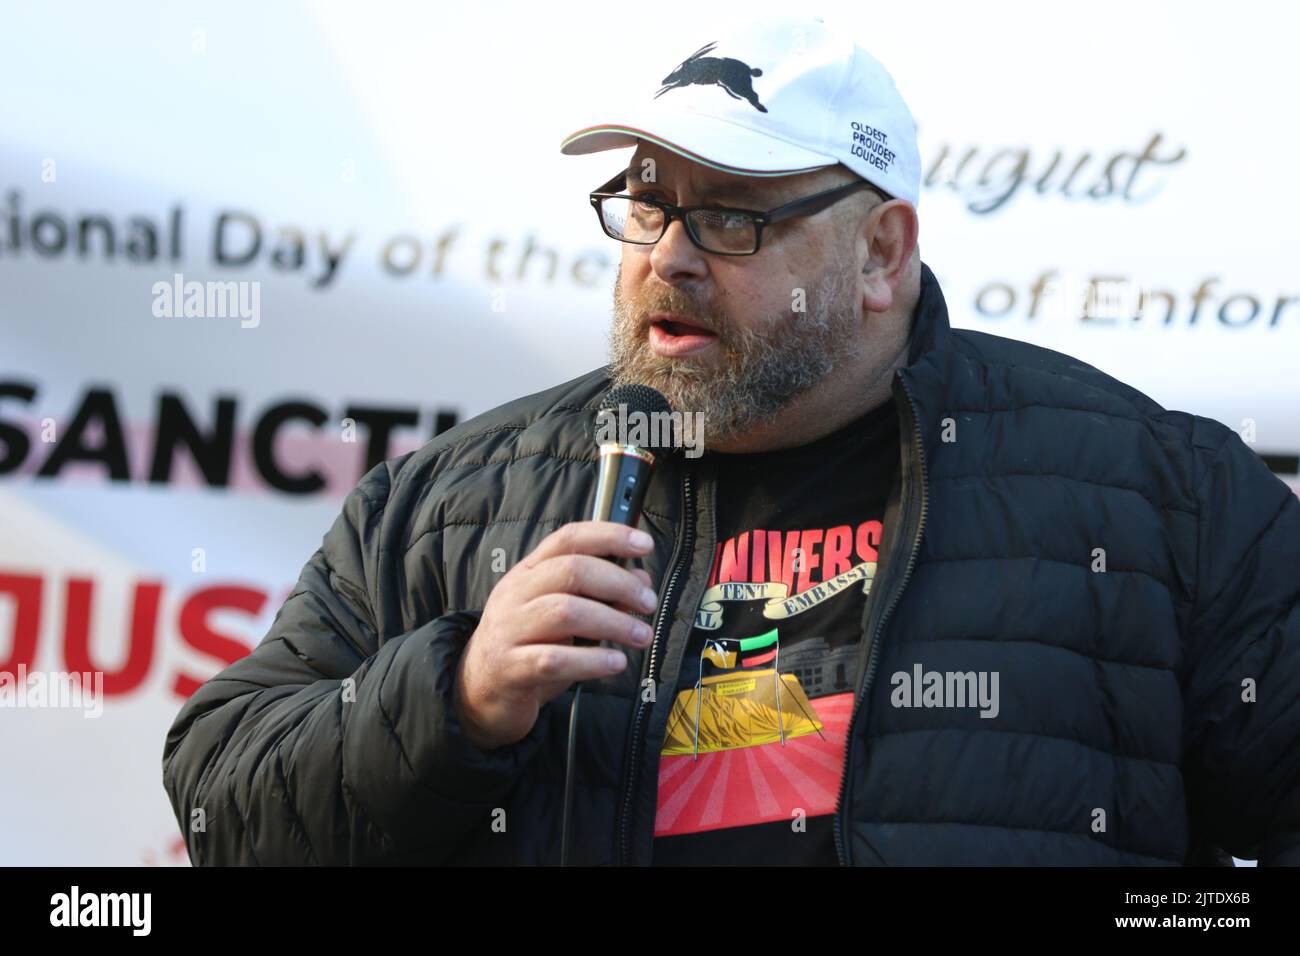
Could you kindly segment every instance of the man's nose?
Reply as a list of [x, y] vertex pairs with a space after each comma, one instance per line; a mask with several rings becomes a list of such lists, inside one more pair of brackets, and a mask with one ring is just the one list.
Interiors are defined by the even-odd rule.
[[681, 219], [674, 219], [651, 251], [651, 265], [658, 278], [663, 282], [676, 283], [685, 278], [698, 278], [707, 272], [707, 261], [704, 254], [692, 241]]

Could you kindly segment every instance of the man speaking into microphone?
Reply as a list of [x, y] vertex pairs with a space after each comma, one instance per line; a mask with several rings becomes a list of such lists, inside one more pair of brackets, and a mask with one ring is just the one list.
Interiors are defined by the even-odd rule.
[[[1300, 501], [1226, 425], [1172, 410], [1074, 357], [1006, 338], [951, 328], [940, 285], [918, 254], [920, 169], [913, 118], [885, 68], [850, 37], [820, 19], [771, 19], [685, 40], [653, 75], [632, 77], [626, 115], [599, 116], [561, 141], [566, 155], [631, 148], [588, 197], [603, 233], [621, 242], [608, 366], [494, 409], [372, 469], [352, 492], [259, 647], [196, 691], [175, 720], [163, 753], [164, 782], [195, 864], [430, 864], [1189, 865], [1245, 856], [1266, 863], [1300, 863]], [[704, 454], [657, 454], [637, 527], [589, 519], [596, 479], [595, 413], [617, 386], [648, 386], [703, 425]]]

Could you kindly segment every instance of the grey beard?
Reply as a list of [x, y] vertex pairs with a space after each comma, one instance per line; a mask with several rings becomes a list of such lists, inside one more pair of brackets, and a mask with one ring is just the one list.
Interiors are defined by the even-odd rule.
[[725, 356], [721, 367], [655, 355], [619, 294], [619, 283], [616, 278], [614, 320], [609, 336], [610, 375], [614, 385], [645, 384], [661, 391], [675, 411], [703, 414], [704, 443], [726, 441], [774, 418], [790, 402], [828, 377], [846, 359], [860, 351], [858, 328], [862, 315], [851, 294], [855, 286], [856, 273], [835, 269], [818, 278], [807, 296], [808, 312], [785, 314], [759, 328], [739, 328], [714, 316], [711, 323]]

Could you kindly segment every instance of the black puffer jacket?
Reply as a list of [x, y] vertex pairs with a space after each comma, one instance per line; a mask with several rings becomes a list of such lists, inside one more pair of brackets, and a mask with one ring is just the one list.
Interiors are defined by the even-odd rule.
[[[1069, 356], [991, 334], [950, 329], [941, 289], [925, 266], [908, 363], [892, 383], [901, 423], [902, 467], [886, 514], [880, 566], [863, 614], [864, 643], [835, 828], [841, 861], [851, 864], [1179, 864], [1212, 860], [1219, 849], [1269, 862], [1300, 862], [1300, 501], [1230, 429], [1207, 418], [1164, 409], [1136, 390]], [[503, 405], [371, 470], [351, 494], [259, 647], [201, 687], [183, 707], [165, 741], [163, 779], [195, 863], [557, 863], [570, 693], [549, 703], [526, 739], [497, 751], [479, 752], [459, 735], [452, 698], [454, 666], [503, 567], [531, 551], [548, 532], [587, 513], [595, 475], [590, 423], [607, 381], [602, 369], [547, 391]], [[651, 859], [659, 751], [685, 640], [713, 557], [716, 484], [706, 458], [669, 460], [652, 483], [642, 520], [658, 547], [643, 564], [661, 591], [655, 643], [618, 676], [589, 686], [583, 696], [575, 796], [575, 862], [647, 864]], [[891, 674], [923, 670], [998, 673], [1001, 704], [994, 720], [970, 708], [894, 707]], [[639, 691], [647, 673], [658, 691], [653, 702]]]

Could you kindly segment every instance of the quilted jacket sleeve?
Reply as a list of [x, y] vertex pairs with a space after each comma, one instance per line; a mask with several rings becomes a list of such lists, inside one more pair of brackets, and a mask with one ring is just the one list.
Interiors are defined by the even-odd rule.
[[1196, 596], [1189, 635], [1185, 703], [1186, 778], [1193, 838], [1207, 840], [1241, 858], [1259, 859], [1260, 864], [1300, 865], [1300, 500], [1283, 481], [1274, 476], [1237, 434], [1221, 424], [1198, 417], [1194, 439], [1204, 452], [1198, 484], [1199, 512]]
[[381, 642], [376, 635], [374, 588], [394, 585], [379, 580], [378, 531], [398, 460], [377, 464], [353, 490], [259, 646], [207, 682], [185, 703], [166, 737], [162, 763], [164, 784], [194, 863], [281, 865], [428, 862], [447, 861], [474, 827], [490, 827], [493, 811], [538, 747], [547, 710], [526, 738], [509, 747], [483, 752], [461, 737], [453, 699], [455, 669], [479, 612], [450, 612]]

